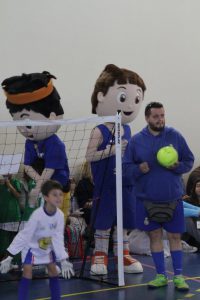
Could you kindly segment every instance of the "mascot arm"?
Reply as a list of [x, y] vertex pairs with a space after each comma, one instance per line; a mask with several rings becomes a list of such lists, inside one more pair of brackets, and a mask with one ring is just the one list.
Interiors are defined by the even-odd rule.
[[51, 178], [55, 170], [54, 169], [46, 168], [45, 168], [42, 173], [40, 177], [39, 177], [37, 181], [36, 179], [36, 186], [33, 190], [37, 191], [38, 195], [40, 192], [40, 190], [43, 183]]
[[30, 165], [26, 165], [24, 166], [26, 174], [31, 178], [37, 182], [40, 178], [40, 176]]
[[42, 184], [46, 181], [51, 178], [55, 170], [53, 169], [45, 168], [43, 171], [41, 176], [37, 177], [37, 181], [35, 178], [36, 183], [36, 187], [34, 189], [33, 188], [29, 194], [29, 206], [34, 208], [34, 207], [38, 206], [37, 200], [41, 189]]
[[39, 187], [40, 188], [42, 184], [53, 176], [55, 169], [47, 168], [45, 168], [42, 173], [39, 180], [38, 181], [37, 183], [36, 181], [36, 187]]
[[[103, 139], [101, 131], [97, 128], [95, 128], [92, 132], [90, 138], [86, 154], [86, 159], [88, 162], [92, 162], [104, 159], [105, 158], [115, 155], [115, 145], [107, 145], [107, 147], [106, 148], [102, 150], [98, 150], [98, 148], [101, 144], [103, 141]], [[122, 155], [123, 155], [127, 145], [128, 141], [124, 139], [123, 141], [122, 139], [121, 145]]]

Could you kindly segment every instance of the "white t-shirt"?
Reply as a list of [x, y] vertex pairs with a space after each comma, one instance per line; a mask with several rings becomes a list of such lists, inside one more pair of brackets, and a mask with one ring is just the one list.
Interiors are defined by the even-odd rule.
[[56, 260], [59, 261], [68, 258], [68, 254], [65, 250], [64, 243], [64, 215], [58, 207], [54, 215], [48, 215], [42, 206], [33, 212], [31, 216], [24, 229], [19, 232], [7, 250], [13, 255], [15, 255], [23, 250], [23, 252], [30, 249], [32, 253], [35, 257], [48, 255], [53, 250], [56, 256]]

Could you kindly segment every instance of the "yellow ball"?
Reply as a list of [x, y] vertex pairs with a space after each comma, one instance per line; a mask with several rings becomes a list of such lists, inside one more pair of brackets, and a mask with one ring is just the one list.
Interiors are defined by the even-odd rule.
[[166, 146], [160, 149], [157, 153], [157, 159], [160, 165], [164, 166], [165, 167], [169, 167], [175, 164], [178, 160], [178, 154], [176, 150], [173, 146], [169, 145], [171, 146]]

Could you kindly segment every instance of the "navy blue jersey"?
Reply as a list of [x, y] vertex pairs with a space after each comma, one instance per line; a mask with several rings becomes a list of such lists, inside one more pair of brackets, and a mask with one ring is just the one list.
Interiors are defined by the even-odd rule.
[[44, 140], [38, 142], [27, 139], [26, 141], [25, 148], [25, 152], [24, 163], [25, 165], [29, 165], [31, 166], [36, 161], [38, 157], [43, 159], [44, 161], [44, 168], [48, 168], [53, 169], [55, 170], [51, 178], [52, 180], [56, 180], [62, 184], [64, 186], [66, 186], [69, 180], [69, 170], [65, 147], [64, 143], [60, 140], [58, 136], [55, 134]]
[[[91, 163], [92, 174], [94, 183], [93, 206], [93, 217], [95, 218], [94, 227], [97, 229], [103, 230], [111, 228], [112, 225], [116, 225], [116, 176], [115, 171], [116, 165], [115, 158], [116, 160], [115, 154], [111, 156], [107, 157]], [[123, 189], [123, 222], [124, 228], [134, 228], [135, 223], [134, 222], [135, 207], [134, 194], [133, 186], [129, 186]], [[107, 145], [115, 144], [115, 140], [110, 130], [103, 124], [97, 126], [101, 132], [103, 139], [102, 144], [98, 147], [98, 151], [106, 149]], [[123, 139], [129, 140], [131, 136], [130, 127], [127, 125], [123, 125], [124, 132]]]

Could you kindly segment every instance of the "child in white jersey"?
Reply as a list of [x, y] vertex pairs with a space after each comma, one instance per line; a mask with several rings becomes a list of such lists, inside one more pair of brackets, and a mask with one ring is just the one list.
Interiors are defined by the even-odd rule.
[[43, 206], [35, 210], [23, 230], [19, 232], [7, 250], [9, 256], [1, 262], [0, 269], [0, 273], [7, 273], [10, 269], [13, 256], [22, 251], [23, 272], [23, 276], [20, 283], [18, 295], [18, 300], [24, 300], [29, 299], [29, 291], [30, 281], [32, 277], [32, 265], [37, 264], [46, 264], [48, 269], [51, 295], [51, 300], [56, 300], [60, 299], [60, 290], [57, 270], [56, 267], [56, 261], [60, 261], [61, 265], [62, 274], [64, 278], [69, 278], [74, 275], [73, 266], [68, 260], [68, 253], [66, 253], [64, 245], [64, 215], [60, 209], [58, 208], [62, 202], [63, 196], [62, 186], [57, 181], [49, 180], [42, 185], [41, 191], [45, 200], [44, 208]]

